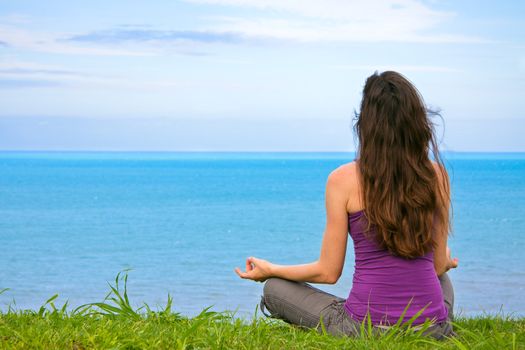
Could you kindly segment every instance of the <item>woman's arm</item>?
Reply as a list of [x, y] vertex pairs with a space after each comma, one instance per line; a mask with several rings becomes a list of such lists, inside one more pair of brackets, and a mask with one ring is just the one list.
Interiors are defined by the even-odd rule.
[[[451, 254], [448, 245], [448, 230], [446, 225], [440, 225], [436, 227], [436, 246], [434, 250], [434, 267], [438, 276], [440, 276], [452, 268], [456, 268], [459, 262], [457, 258], [451, 258]], [[450, 187], [448, 177], [445, 171], [438, 164], [434, 163], [434, 165], [437, 175], [439, 183], [439, 188], [446, 192], [444, 197], [448, 199], [446, 202], [447, 210], [448, 212], [450, 203], [449, 200], [450, 196], [449, 189]]]
[[246, 262], [246, 271], [242, 271], [238, 268], [234, 269], [241, 278], [259, 281], [263, 281], [271, 277], [277, 277], [294, 281], [335, 284], [342, 273], [345, 258], [348, 232], [348, 216], [347, 212], [348, 188], [348, 173], [341, 167], [332, 172], [328, 177], [325, 195], [326, 217], [326, 225], [319, 259], [312, 263], [300, 265], [277, 265], [264, 260], [253, 257], [248, 258]]

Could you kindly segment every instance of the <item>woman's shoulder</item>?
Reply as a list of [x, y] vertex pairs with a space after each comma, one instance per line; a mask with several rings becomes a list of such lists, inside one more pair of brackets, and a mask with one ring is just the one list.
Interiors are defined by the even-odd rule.
[[330, 173], [328, 177], [328, 181], [338, 184], [345, 185], [343, 184], [349, 185], [356, 180], [357, 170], [355, 161], [353, 161], [342, 165], [335, 169]]
[[358, 169], [355, 162], [350, 162], [340, 166], [332, 171], [328, 177], [327, 185], [344, 192], [347, 199], [347, 211], [349, 213], [358, 211], [362, 209], [362, 204], [359, 183]]

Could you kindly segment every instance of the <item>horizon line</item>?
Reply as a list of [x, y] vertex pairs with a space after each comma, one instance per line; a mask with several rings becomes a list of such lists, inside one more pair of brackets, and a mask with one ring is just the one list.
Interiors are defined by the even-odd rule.
[[[141, 149], [134, 150], [130, 149], [124, 150], [101, 150], [79, 149], [61, 149], [39, 150], [9, 149], [0, 149], [0, 153], [251, 153], [255, 154], [260, 153], [340, 153], [345, 154], [352, 153], [356, 153], [356, 150], [351, 150], [347, 151], [341, 150], [139, 150]], [[440, 153], [469, 153], [492, 154], [518, 154], [525, 153], [525, 150], [515, 151], [500, 151], [466, 150], [440, 150]]]

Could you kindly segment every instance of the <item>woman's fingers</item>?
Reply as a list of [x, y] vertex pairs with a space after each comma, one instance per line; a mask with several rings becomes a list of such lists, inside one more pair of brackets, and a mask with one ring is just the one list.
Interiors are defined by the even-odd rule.
[[252, 261], [253, 257], [249, 257], [246, 261], [246, 269], [244, 273], [239, 267], [235, 267], [235, 271], [239, 277], [246, 279], [254, 279], [255, 269], [255, 265]]
[[448, 269], [457, 268], [459, 263], [459, 262], [458, 258], [453, 258], [452, 260], [449, 256]]
[[243, 272], [240, 268], [237, 267], [236, 269], [235, 267], [235, 271], [238, 276], [244, 279], [249, 279], [250, 277], [250, 275], [248, 271], [247, 272]]
[[256, 281], [263, 281], [268, 277], [265, 277], [265, 271], [264, 267], [265, 261], [254, 257], [249, 257], [246, 261], [246, 271], [242, 271], [238, 266], [234, 270], [238, 276], [244, 279], [248, 279]]
[[449, 247], [447, 246], [446, 252], [448, 261], [449, 261], [449, 269], [451, 268], [455, 268], [457, 267], [459, 263], [459, 259], [457, 258], [451, 258], [451, 251]]
[[250, 260], [250, 258], [247, 258], [246, 263], [246, 271], [251, 271], [253, 268], [253, 266]]
[[239, 267], [236, 267], [234, 270], [234, 271], [238, 276], [242, 278], [242, 274], [243, 274]]
[[255, 257], [249, 257], [248, 259], [254, 266], [261, 263], [263, 260], [260, 259]]

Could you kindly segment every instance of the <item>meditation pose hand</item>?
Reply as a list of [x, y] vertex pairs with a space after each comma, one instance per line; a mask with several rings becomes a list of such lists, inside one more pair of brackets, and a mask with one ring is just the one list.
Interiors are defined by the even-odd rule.
[[457, 258], [451, 258], [451, 251], [449, 247], [447, 246], [446, 252], [448, 264], [447, 265], [446, 271], [447, 271], [453, 268], [457, 268], [459, 263], [459, 259]]
[[253, 257], [249, 257], [246, 261], [246, 270], [244, 273], [239, 267], [235, 268], [235, 272], [243, 279], [248, 279], [260, 282], [264, 282], [268, 278], [272, 277], [271, 270], [273, 264], [265, 260]]

